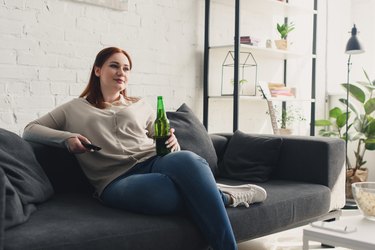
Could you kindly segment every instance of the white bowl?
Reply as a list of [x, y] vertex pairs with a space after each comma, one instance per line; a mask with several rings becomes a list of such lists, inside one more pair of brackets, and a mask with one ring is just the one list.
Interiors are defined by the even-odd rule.
[[366, 218], [375, 221], [375, 182], [357, 182], [352, 184], [352, 186], [353, 196], [359, 209]]

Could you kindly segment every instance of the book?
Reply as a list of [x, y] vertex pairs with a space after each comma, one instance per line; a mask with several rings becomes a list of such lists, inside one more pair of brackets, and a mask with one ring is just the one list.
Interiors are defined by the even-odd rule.
[[271, 96], [277, 98], [277, 97], [281, 97], [286, 98], [284, 97], [291, 98], [289, 97], [294, 98], [295, 96], [295, 88], [285, 86], [285, 84], [283, 83], [270, 83], [272, 82], [268, 83], [268, 88], [270, 92]]
[[260, 40], [257, 38], [250, 36], [241, 36], [240, 39], [240, 43], [242, 44], [246, 44], [256, 46], [258, 46]]

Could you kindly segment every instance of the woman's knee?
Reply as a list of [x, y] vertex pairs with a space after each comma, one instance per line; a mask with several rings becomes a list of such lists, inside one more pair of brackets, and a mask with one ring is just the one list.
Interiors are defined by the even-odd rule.
[[174, 172], [176, 171], [184, 173], [189, 172], [188, 174], [192, 172], [206, 172], [211, 170], [206, 160], [193, 152], [185, 150], [181, 151], [175, 152], [167, 155], [161, 158], [157, 165], [162, 169], [169, 170]]
[[170, 155], [170, 156], [174, 158], [174, 160], [179, 162], [181, 163], [185, 163], [191, 165], [197, 164], [200, 165], [208, 165], [207, 161], [205, 159], [193, 152], [185, 150], [181, 150], [183, 151], [176, 152]]

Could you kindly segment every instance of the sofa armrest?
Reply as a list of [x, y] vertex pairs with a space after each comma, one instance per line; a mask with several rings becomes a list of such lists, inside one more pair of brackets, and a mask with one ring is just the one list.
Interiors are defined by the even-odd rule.
[[345, 143], [343, 140], [336, 138], [301, 136], [283, 136], [283, 143], [281, 149], [279, 163], [272, 176], [273, 179], [283, 179], [308, 182], [325, 185], [332, 190], [343, 171], [345, 159]]

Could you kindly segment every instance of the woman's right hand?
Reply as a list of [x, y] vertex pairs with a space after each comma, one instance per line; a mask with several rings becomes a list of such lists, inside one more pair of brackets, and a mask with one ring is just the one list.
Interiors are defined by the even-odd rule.
[[81, 142], [91, 143], [90, 142], [85, 136], [79, 135], [77, 136], [68, 138], [66, 141], [66, 146], [70, 153], [79, 154], [87, 152], [90, 152], [90, 150], [84, 147]]

